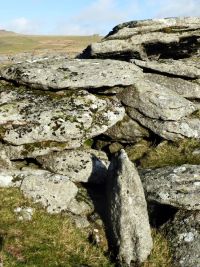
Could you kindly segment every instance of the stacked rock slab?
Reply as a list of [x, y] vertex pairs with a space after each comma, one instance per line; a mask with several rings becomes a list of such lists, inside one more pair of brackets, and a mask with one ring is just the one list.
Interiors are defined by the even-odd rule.
[[[90, 45], [80, 56], [82, 58], [111, 58], [129, 61], [143, 69], [144, 73], [143, 79], [135, 82], [133, 88], [127, 91], [127, 100], [136, 102], [130, 106], [130, 103], [124, 103], [128, 108], [128, 115], [132, 118], [158, 135], [166, 139], [173, 141], [182, 138], [200, 138], [200, 125], [199, 117], [191, 116], [192, 112], [180, 117], [168, 118], [170, 117], [163, 117], [160, 110], [156, 110], [157, 117], [153, 116], [145, 112], [149, 108], [157, 107], [159, 106], [165, 110], [169, 108], [174, 109], [174, 116], [179, 111], [175, 103], [176, 96], [170, 91], [174, 91], [179, 95], [192, 101], [197, 100], [194, 104], [198, 110], [200, 105], [198, 104], [200, 88], [199, 78], [200, 72], [199, 58], [200, 56], [200, 18], [187, 18], [173, 18], [138, 21], [134, 21], [121, 24], [115, 27], [101, 42]], [[150, 95], [146, 91], [146, 85], [140, 83], [146, 83], [150, 87], [148, 91]], [[184, 110], [184, 104], [181, 106], [181, 99], [177, 102]], [[158, 101], [152, 100], [152, 92]], [[168, 91], [171, 98], [166, 99]], [[123, 100], [125, 96], [125, 92], [123, 90]], [[192, 104], [188, 102], [188, 107]], [[159, 87], [159, 93], [156, 92]], [[144, 96], [140, 99], [142, 93]]]
[[[0, 131], [1, 145], [1, 186], [19, 186], [26, 196], [31, 197], [35, 202], [40, 201], [49, 213], [67, 211], [75, 215], [87, 214], [92, 208], [78, 198], [80, 183], [90, 183], [95, 184], [104, 183], [107, 177], [108, 159], [104, 152], [87, 148], [88, 140], [105, 132], [125, 117], [125, 108], [114, 95], [128, 86], [132, 85], [133, 81], [143, 76], [142, 71], [135, 65], [125, 62], [109, 60], [70, 60], [61, 57], [37, 60], [19, 63], [1, 69], [0, 94], [0, 120], [1, 124]], [[16, 168], [17, 164], [13, 162], [20, 159], [29, 160], [35, 159], [38, 164], [36, 169], [29, 166], [20, 166], [20, 170]], [[139, 136], [148, 135], [148, 131], [138, 125], [138, 130], [130, 137], [133, 141]], [[129, 118], [130, 129], [134, 129], [137, 124]], [[103, 94], [108, 94], [107, 98]], [[122, 130], [122, 140], [124, 135]], [[65, 195], [69, 197], [65, 199]]]
[[199, 40], [200, 18], [191, 18], [176, 18], [160, 19], [137, 21], [133, 21], [121, 24], [117, 26], [104, 38], [102, 42], [92, 44], [84, 51], [81, 57], [86, 58], [111, 58], [125, 60], [127, 61], [133, 58], [145, 60], [150, 59], [176, 59], [193, 56], [199, 51]]

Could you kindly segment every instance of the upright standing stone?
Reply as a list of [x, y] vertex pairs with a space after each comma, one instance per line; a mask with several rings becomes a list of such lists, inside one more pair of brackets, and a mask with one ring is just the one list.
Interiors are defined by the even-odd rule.
[[140, 263], [144, 262], [150, 253], [152, 248], [152, 241], [145, 197], [141, 181], [137, 171], [133, 163], [129, 160], [127, 155], [123, 149], [118, 156], [113, 159], [109, 167], [108, 178], [108, 219], [110, 239], [110, 245], [116, 249], [118, 259], [122, 266], [131, 266], [132, 263]]

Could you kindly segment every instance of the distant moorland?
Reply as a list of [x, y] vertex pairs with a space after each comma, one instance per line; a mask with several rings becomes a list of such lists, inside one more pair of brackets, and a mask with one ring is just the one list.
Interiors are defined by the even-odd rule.
[[12, 55], [17, 53], [26, 52], [31, 52], [35, 54], [39, 54], [45, 52], [64, 52], [68, 53], [68, 55], [72, 56], [80, 52], [92, 42], [96, 42], [101, 40], [101, 37], [99, 35], [85, 36], [52, 36], [48, 35], [44, 36], [34, 35], [23, 35], [17, 34], [13, 32], [2, 30], [0, 30], [0, 54], [6, 54]]

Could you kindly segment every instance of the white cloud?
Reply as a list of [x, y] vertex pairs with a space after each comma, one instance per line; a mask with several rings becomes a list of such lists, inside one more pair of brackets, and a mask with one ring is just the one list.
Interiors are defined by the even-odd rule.
[[139, 0], [124, 0], [123, 5], [121, 5], [119, 0], [96, 0], [89, 6], [84, 9], [78, 14], [75, 16], [70, 18], [69, 20], [63, 21], [57, 25], [56, 30], [57, 34], [65, 34], [84, 35], [88, 35], [97, 33], [101, 34], [105, 34], [112, 29], [113, 26], [122, 22], [127, 21], [128, 16], [129, 17], [133, 18], [135, 14], [137, 14], [139, 10]]
[[32, 33], [32, 34], [37, 32], [39, 28], [39, 24], [34, 21], [32, 21], [24, 17], [19, 17], [21, 18], [17, 18], [9, 22], [2, 25], [5, 29], [14, 31], [18, 33], [28, 34]]
[[156, 17], [167, 17], [186, 16], [200, 16], [200, 0], [175, 0], [177, 1], [171, 0], [150, 0], [151, 4], [152, 3], [159, 8], [158, 9], [155, 13]]

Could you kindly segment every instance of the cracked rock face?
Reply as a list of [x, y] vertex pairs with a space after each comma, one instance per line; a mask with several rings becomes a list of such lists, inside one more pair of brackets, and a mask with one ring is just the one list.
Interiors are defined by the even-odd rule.
[[85, 91], [73, 92], [75, 93], [68, 92], [64, 95], [60, 95], [52, 92], [44, 93], [42, 91], [34, 90], [29, 90], [23, 87], [6, 89], [1, 87], [0, 90], [0, 112], [1, 132], [0, 130], [1, 139], [7, 143], [14, 145], [21, 145], [49, 141], [66, 143], [67, 148], [72, 148], [79, 147], [83, 141], [106, 131], [106, 130], [124, 117], [124, 108], [115, 100], [104, 99], [95, 96]]
[[57, 173], [68, 176], [72, 182], [82, 182], [97, 183], [97, 184], [105, 182], [105, 180], [107, 177], [107, 170], [109, 162], [107, 156], [104, 152], [91, 149], [78, 149], [74, 150], [68, 150], [60, 152], [55, 152], [41, 157], [37, 157], [37, 161], [46, 169], [52, 172]]
[[158, 135], [168, 140], [175, 141], [181, 139], [187, 138], [191, 138], [200, 139], [200, 119], [198, 118], [187, 117], [182, 119], [178, 121], [166, 121], [162, 120], [152, 119], [143, 115], [143, 114], [132, 108], [128, 108], [127, 111], [128, 115], [132, 118], [140, 123], [144, 126], [151, 130]]
[[187, 100], [168, 88], [159, 84], [152, 82], [148, 80], [142, 80], [142, 79], [135, 82], [133, 86], [127, 88], [120, 94], [120, 98], [123, 103], [127, 106], [135, 109], [139, 111], [147, 117], [154, 119], [159, 119], [167, 121], [176, 121], [192, 113], [198, 109], [193, 103]]
[[172, 222], [167, 223], [165, 229], [167, 233], [167, 237], [170, 243], [170, 247], [173, 253], [172, 262], [173, 266], [182, 267], [195, 267], [200, 266], [200, 211], [179, 211]]
[[153, 73], [146, 73], [145, 76], [146, 79], [150, 81], [164, 86], [182, 96], [188, 99], [200, 99], [200, 84], [189, 81], [179, 78], [170, 77]]
[[26, 85], [33, 88], [37, 88], [45, 90], [59, 90], [74, 89], [72, 90], [81, 89], [96, 89], [97, 91], [103, 87], [108, 88], [116, 86], [127, 86], [132, 84], [135, 78], [142, 75], [141, 69], [135, 65], [125, 62], [109, 60], [80, 60], [76, 59], [70, 60], [64, 59], [58, 59], [56, 60], [43, 60], [41, 61], [20, 63], [1, 69], [0, 73], [0, 77], [6, 80], [14, 82], [21, 85]]
[[168, 18], [166, 19], [157, 19], [151, 20], [133, 21], [121, 24], [115, 27], [101, 42], [92, 44], [85, 50], [81, 56], [83, 58], [111, 58], [124, 60], [128, 61], [132, 58], [147, 60], [148, 59], [166, 59], [170, 58], [174, 59], [185, 58], [198, 54], [199, 50], [200, 22], [200, 18]]
[[146, 195], [148, 201], [155, 201], [162, 204], [166, 204], [186, 210], [200, 210], [200, 200], [199, 196], [200, 188], [200, 165], [186, 165], [188, 164], [177, 167], [166, 167], [160, 168], [153, 170], [141, 170], [140, 173]]
[[150, 61], [132, 60], [132, 62], [144, 69], [145, 69], [160, 73], [167, 75], [172, 75], [178, 77], [193, 79], [199, 79], [200, 77], [200, 65], [198, 60], [173, 60], [169, 59], [171, 60], [161, 61]]
[[131, 263], [135, 263], [139, 264], [145, 261], [152, 249], [152, 240], [148, 218], [147, 207], [143, 189], [138, 173], [133, 163], [128, 158], [124, 150], [121, 150], [118, 156], [113, 159], [109, 167], [107, 192], [108, 200], [108, 208], [109, 210], [108, 215], [110, 238], [111, 245], [116, 248], [119, 261], [120, 261], [123, 266], [131, 266]]

